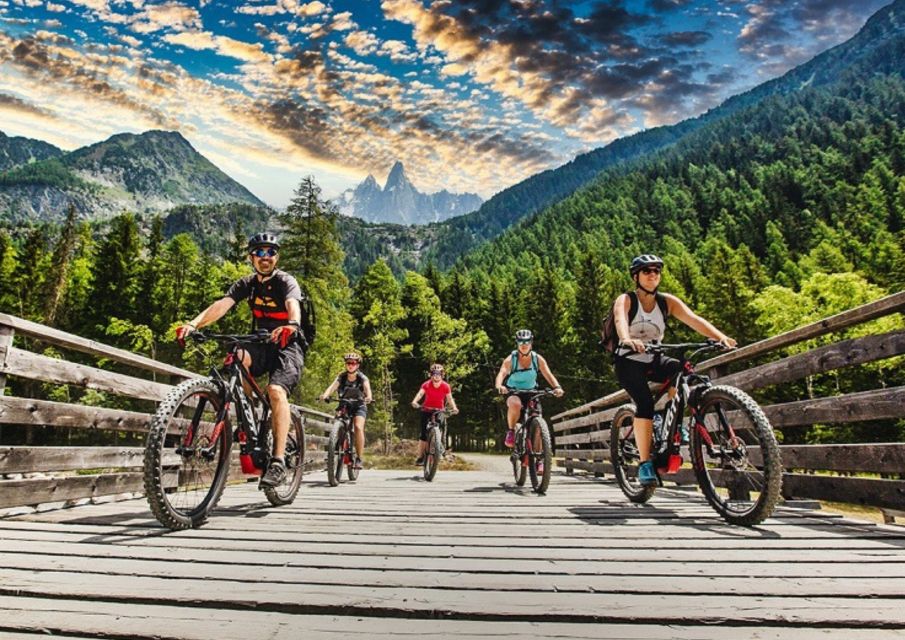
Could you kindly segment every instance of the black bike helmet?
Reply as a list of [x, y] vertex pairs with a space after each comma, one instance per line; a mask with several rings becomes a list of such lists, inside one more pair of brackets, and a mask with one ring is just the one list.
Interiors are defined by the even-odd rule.
[[265, 246], [271, 246], [277, 249], [281, 248], [277, 236], [271, 233], [265, 232], [256, 234], [248, 240], [247, 250], [250, 252], [257, 248]]
[[654, 254], [642, 254], [633, 259], [630, 266], [630, 275], [633, 276], [646, 267], [657, 267], [661, 269], [663, 268], [664, 264], [663, 260]]
[[527, 329], [521, 329], [516, 332], [515, 337], [516, 341], [533, 341], [533, 334], [531, 330]]

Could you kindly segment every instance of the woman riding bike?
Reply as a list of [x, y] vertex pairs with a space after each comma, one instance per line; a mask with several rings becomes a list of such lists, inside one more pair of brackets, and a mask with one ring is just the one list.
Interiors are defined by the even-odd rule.
[[[529, 329], [519, 329], [515, 336], [517, 349], [504, 359], [495, 380], [495, 387], [500, 394], [507, 395], [514, 391], [534, 391], [537, 387], [537, 375], [539, 371], [551, 386], [556, 397], [561, 397], [564, 392], [548, 365], [546, 360], [532, 349], [533, 335]], [[512, 448], [515, 442], [515, 426], [521, 414], [523, 402], [517, 393], [507, 397], [507, 417], [508, 431], [505, 438], [505, 446]]]
[[346, 367], [323, 393], [319, 399], [324, 402], [336, 391], [341, 399], [349, 389], [356, 389], [358, 397], [364, 397], [363, 401], [355, 407], [353, 422], [355, 433], [355, 446], [356, 456], [352, 467], [357, 470], [362, 468], [362, 459], [364, 444], [364, 428], [367, 415], [367, 403], [372, 402], [372, 393], [369, 378], [359, 370], [362, 357], [358, 354], [353, 352], [345, 355], [344, 359]]
[[630, 267], [630, 274], [636, 285], [636, 291], [619, 295], [614, 304], [613, 315], [619, 346], [614, 353], [615, 373], [620, 384], [635, 404], [634, 428], [639, 455], [638, 482], [643, 486], [656, 486], [658, 482], [656, 472], [650, 459], [653, 427], [654, 400], [648, 381], [663, 382], [679, 371], [682, 365], [680, 361], [663, 355], [646, 353], [644, 343], [659, 343], [664, 337], [667, 316], [673, 316], [702, 335], [717, 341], [725, 347], [735, 347], [736, 341], [724, 334], [708, 321], [697, 315], [675, 295], [658, 293], [664, 261], [652, 254], [644, 254], [633, 258]]
[[[421, 426], [419, 442], [419, 454], [415, 464], [422, 465], [427, 452], [428, 438], [428, 425], [433, 411], [445, 410], [447, 401], [450, 407], [450, 416], [459, 413], [452, 395], [450, 385], [443, 380], [444, 368], [438, 362], [430, 366], [430, 379], [423, 383], [411, 404], [416, 409], [421, 409]], [[425, 402], [420, 403], [423, 397]]]

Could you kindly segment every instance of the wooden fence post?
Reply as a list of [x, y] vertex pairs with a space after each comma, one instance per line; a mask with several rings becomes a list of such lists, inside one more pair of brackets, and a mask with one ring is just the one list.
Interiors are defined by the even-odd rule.
[[[8, 349], [12, 344], [14, 336], [14, 329], [7, 326], [0, 326], [0, 396], [3, 396], [5, 392], [6, 379], [5, 368], [8, 351]], [[3, 441], [3, 425], [0, 423], [0, 445]]]

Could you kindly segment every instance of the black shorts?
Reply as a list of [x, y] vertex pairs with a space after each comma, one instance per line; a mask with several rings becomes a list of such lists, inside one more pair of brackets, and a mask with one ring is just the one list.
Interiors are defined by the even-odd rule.
[[256, 378], [264, 374], [269, 374], [269, 384], [282, 386], [288, 394], [292, 393], [299, 382], [304, 365], [304, 357], [302, 349], [298, 342], [293, 342], [281, 350], [275, 343], [251, 343], [243, 346], [252, 359], [251, 374]]
[[[419, 440], [424, 441], [428, 441], [428, 436], [427, 432], [428, 426], [433, 410], [423, 411], [422, 409], [421, 414], [421, 428]], [[442, 418], [440, 418], [441, 422], [441, 429], [442, 427]]]
[[648, 382], [664, 382], [670, 377], [681, 370], [682, 364], [678, 359], [661, 356], [655, 358], [653, 362], [640, 362], [623, 357], [615, 357], [615, 372], [618, 380], [623, 389], [627, 392], [636, 405], [636, 418], [652, 419], [655, 405], [653, 394], [649, 387]]

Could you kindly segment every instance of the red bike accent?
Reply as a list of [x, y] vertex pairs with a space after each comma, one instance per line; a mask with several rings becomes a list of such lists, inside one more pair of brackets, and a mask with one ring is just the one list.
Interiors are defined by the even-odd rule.
[[682, 464], [683, 460], [682, 455], [674, 454], [669, 456], [668, 464], [665, 471], [666, 473], [671, 474], [676, 473], [680, 468]]

